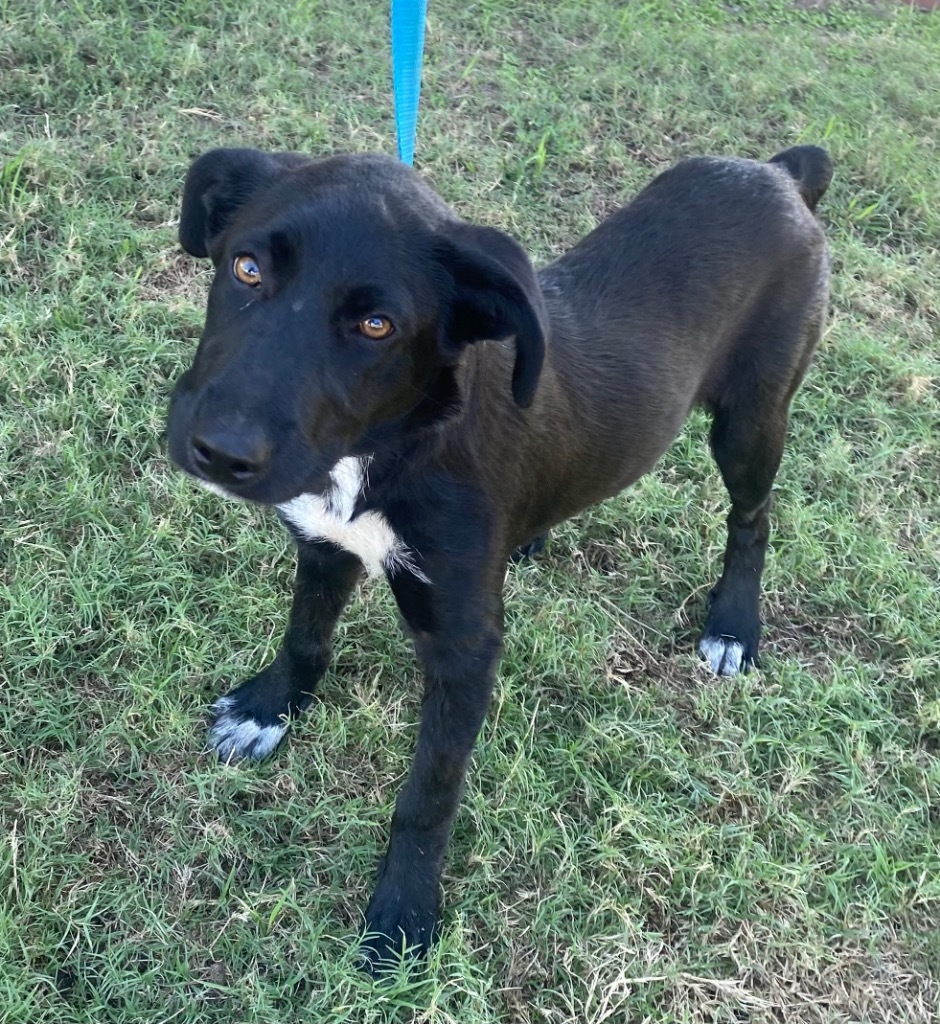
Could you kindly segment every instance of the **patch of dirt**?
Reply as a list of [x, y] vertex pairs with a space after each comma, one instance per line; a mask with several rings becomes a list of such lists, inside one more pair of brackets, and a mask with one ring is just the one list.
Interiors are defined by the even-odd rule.
[[849, 652], [871, 664], [884, 658], [883, 643], [880, 647], [869, 637], [869, 626], [858, 617], [854, 619], [848, 615], [820, 617], [794, 606], [782, 605], [770, 606], [769, 601], [764, 614], [763, 642], [780, 658], [799, 659], [807, 668], [817, 665], [821, 668], [830, 662], [834, 651]]

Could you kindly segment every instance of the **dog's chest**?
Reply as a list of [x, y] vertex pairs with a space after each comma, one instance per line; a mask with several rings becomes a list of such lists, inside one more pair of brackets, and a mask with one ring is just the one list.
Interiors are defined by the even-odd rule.
[[407, 571], [422, 579], [427, 579], [414, 563], [410, 551], [380, 512], [373, 509], [354, 516], [356, 503], [364, 487], [367, 461], [349, 456], [339, 461], [330, 473], [331, 485], [323, 494], [303, 494], [278, 506], [279, 513], [305, 539], [310, 541], [323, 540], [328, 541], [356, 555], [363, 563], [370, 576]]

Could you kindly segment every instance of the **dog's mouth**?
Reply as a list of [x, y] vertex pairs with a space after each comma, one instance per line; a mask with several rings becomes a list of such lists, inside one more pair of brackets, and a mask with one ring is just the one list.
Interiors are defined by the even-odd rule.
[[262, 478], [243, 482], [229, 479], [223, 480], [213, 479], [202, 472], [189, 460], [178, 458], [171, 445], [170, 455], [172, 462], [200, 487], [224, 499], [272, 507], [281, 505], [302, 495], [321, 494], [330, 489], [332, 464], [326, 468], [311, 468], [304, 472], [298, 472], [296, 466], [292, 472], [277, 472], [274, 468]]
[[277, 506], [305, 494], [319, 494], [329, 488], [331, 470], [342, 454], [315, 450], [298, 431], [284, 424], [278, 428], [246, 417], [231, 409], [223, 410], [209, 418], [197, 414], [195, 394], [186, 387], [188, 376], [184, 374], [172, 394], [167, 423], [168, 451], [173, 463], [200, 486], [223, 498], [268, 506]]
[[321, 494], [330, 487], [330, 472], [336, 460], [319, 460], [311, 453], [273, 453], [263, 470], [255, 472], [237, 465], [224, 471], [213, 472], [213, 466], [200, 465], [198, 455], [191, 443], [171, 428], [168, 432], [169, 457], [175, 466], [202, 488], [226, 499], [274, 507], [305, 494]]
[[303, 495], [322, 494], [329, 490], [331, 482], [329, 470], [314, 473], [304, 477], [302, 482], [293, 481], [282, 486], [272, 485], [266, 481], [257, 484], [243, 485], [228, 483], [223, 484], [205, 477], [190, 466], [182, 465], [174, 457], [173, 462], [192, 480], [200, 487], [220, 497], [230, 500], [272, 507], [279, 506]]

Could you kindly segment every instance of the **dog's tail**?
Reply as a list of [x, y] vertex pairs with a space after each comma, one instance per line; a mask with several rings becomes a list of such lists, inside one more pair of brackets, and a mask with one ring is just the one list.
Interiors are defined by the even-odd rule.
[[790, 148], [772, 157], [769, 162], [783, 165], [796, 183], [802, 197], [811, 211], [815, 211], [817, 205], [829, 186], [833, 172], [833, 165], [828, 153], [820, 147], [812, 145], [803, 145]]

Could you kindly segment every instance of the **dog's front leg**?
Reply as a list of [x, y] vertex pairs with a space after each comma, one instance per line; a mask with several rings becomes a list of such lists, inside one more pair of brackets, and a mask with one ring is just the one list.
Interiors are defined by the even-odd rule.
[[381, 962], [399, 957], [404, 949], [423, 955], [435, 937], [439, 912], [439, 888], [442, 863], [463, 787], [471, 753], [490, 700], [501, 643], [503, 617], [500, 609], [479, 621], [467, 622], [458, 630], [416, 631], [415, 646], [426, 679], [420, 728], [411, 773], [397, 800], [388, 848], [379, 868], [377, 886], [366, 913], [367, 936], [362, 948], [369, 968], [375, 970]]
[[354, 555], [327, 542], [309, 542], [301, 540], [298, 544], [298, 558], [293, 601], [288, 627], [282, 644], [272, 663], [257, 675], [217, 701], [213, 707], [214, 719], [210, 731], [210, 742], [223, 760], [262, 759], [272, 754], [287, 733], [290, 719], [296, 716], [309, 704], [316, 686], [329, 664], [333, 630], [363, 569], [362, 562]]

